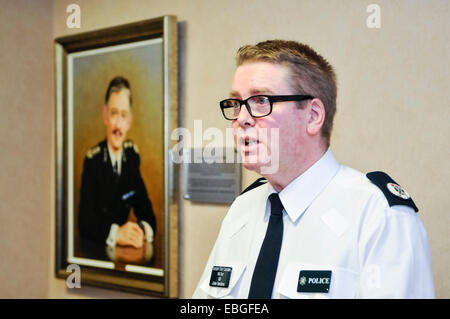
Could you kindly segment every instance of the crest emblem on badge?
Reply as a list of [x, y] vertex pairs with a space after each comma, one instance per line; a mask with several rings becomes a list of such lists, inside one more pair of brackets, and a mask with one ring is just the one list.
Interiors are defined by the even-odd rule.
[[410, 198], [410, 196], [404, 188], [394, 183], [387, 183], [387, 187], [390, 192], [395, 195], [401, 198], [406, 200]]
[[301, 277], [299, 282], [300, 284], [300, 285], [304, 286], [306, 283], [306, 277], [302, 276], [304, 277]]

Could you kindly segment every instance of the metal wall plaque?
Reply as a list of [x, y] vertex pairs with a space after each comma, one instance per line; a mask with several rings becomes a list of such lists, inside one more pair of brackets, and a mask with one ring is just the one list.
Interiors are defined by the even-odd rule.
[[184, 198], [192, 201], [214, 203], [232, 203], [235, 198], [240, 194], [241, 182], [241, 167], [237, 152], [231, 148], [206, 148], [202, 149], [184, 149], [183, 158], [184, 156], [184, 187], [185, 193]]

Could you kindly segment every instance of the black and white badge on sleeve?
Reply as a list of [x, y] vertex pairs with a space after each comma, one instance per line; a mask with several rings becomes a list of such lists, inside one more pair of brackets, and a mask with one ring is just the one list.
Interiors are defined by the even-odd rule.
[[209, 286], [213, 287], [228, 288], [231, 276], [232, 271], [232, 267], [218, 266], [213, 266], [212, 270], [211, 275]]

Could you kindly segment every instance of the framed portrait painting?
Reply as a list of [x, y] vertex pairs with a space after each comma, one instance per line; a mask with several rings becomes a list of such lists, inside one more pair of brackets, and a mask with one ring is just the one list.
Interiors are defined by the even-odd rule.
[[178, 216], [176, 180], [177, 174], [171, 159], [172, 142], [169, 133], [177, 127], [177, 20], [173, 15], [55, 39], [56, 169], [56, 276], [65, 278], [72, 273], [67, 269], [71, 265], [78, 265], [81, 272], [81, 283], [164, 297], [178, 297]]

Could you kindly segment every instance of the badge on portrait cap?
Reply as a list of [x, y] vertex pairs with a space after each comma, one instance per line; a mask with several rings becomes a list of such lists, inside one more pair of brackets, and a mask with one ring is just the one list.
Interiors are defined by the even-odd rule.
[[405, 205], [413, 208], [418, 213], [418, 209], [411, 197], [406, 190], [393, 180], [390, 176], [383, 172], [375, 171], [376, 172], [371, 172], [366, 175], [369, 180], [378, 187], [379, 187], [385, 196], [390, 206], [399, 205]]

